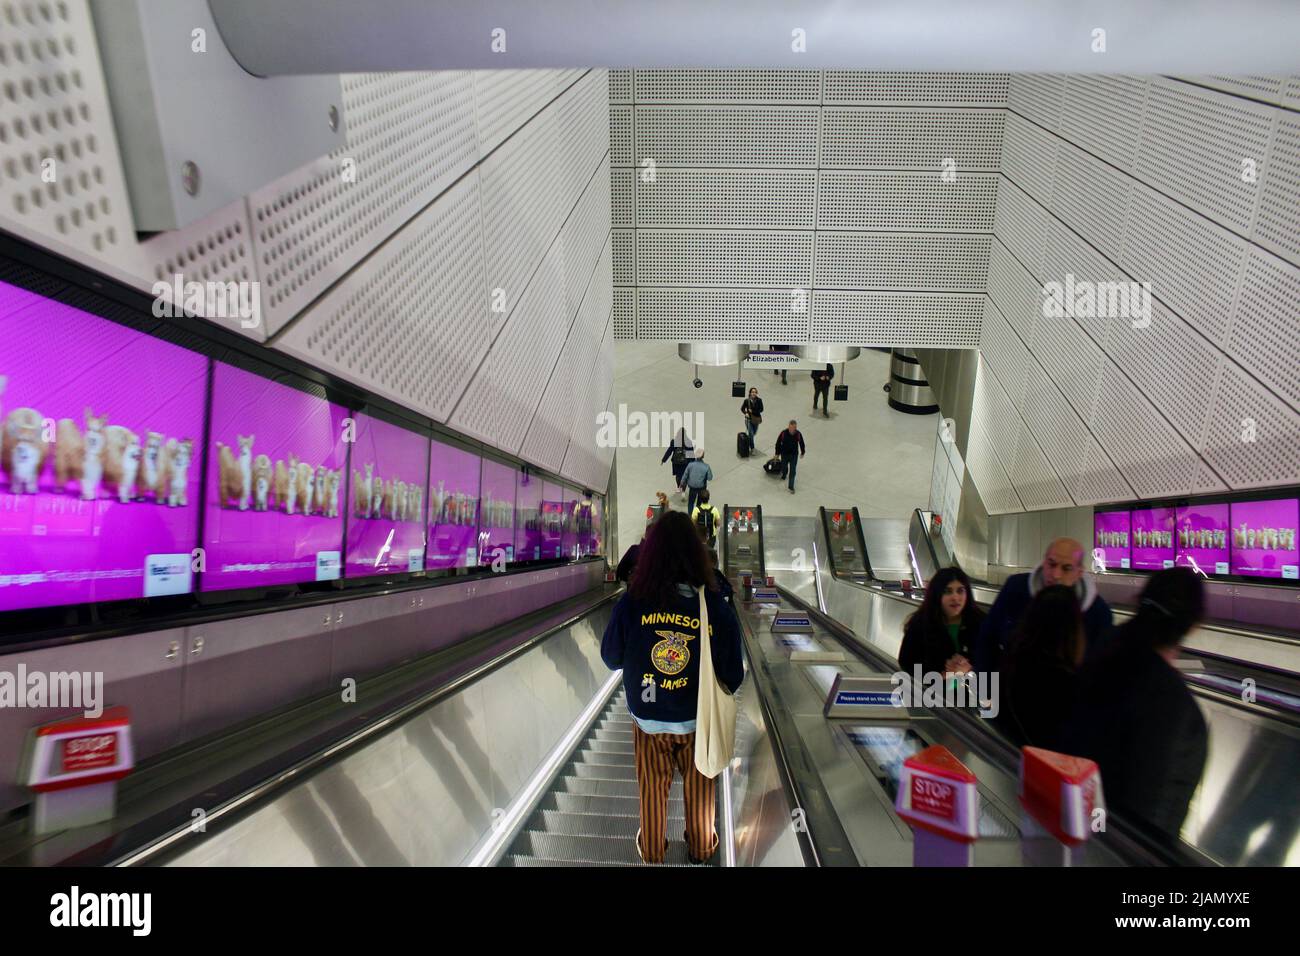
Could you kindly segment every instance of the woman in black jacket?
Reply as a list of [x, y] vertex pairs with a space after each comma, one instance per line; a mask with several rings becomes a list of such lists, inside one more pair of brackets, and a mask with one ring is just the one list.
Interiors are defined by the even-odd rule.
[[1102, 654], [1086, 666], [1081, 676], [1079, 700], [1066, 732], [1065, 752], [1095, 760], [1100, 768], [1105, 799], [1122, 817], [1139, 820], [1168, 838], [1176, 839], [1203, 771], [1208, 749], [1207, 727], [1198, 705], [1175, 667], [1181, 640], [1200, 621], [1204, 608], [1203, 582], [1187, 567], [1177, 567], [1153, 573], [1142, 593], [1136, 614], [1118, 629]]
[[969, 577], [956, 566], [940, 569], [929, 582], [922, 605], [907, 620], [899, 656], [900, 669], [913, 678], [917, 665], [923, 674], [932, 672], [964, 674], [970, 672], [971, 643], [979, 630], [984, 615], [971, 598]]
[[685, 494], [683, 482], [683, 474], [687, 465], [691, 459], [690, 452], [694, 449], [694, 445], [687, 436], [683, 427], [670, 443], [661, 460], [661, 464], [671, 461], [671, 466], [674, 480], [679, 493]]
[[1019, 746], [1029, 745], [1055, 751], [1061, 750], [1064, 728], [1074, 708], [1077, 692], [1077, 672], [1083, 659], [1086, 641], [1081, 608], [1073, 588], [1058, 585], [1045, 588], [1034, 597], [1008, 649], [1006, 661], [1002, 669], [1003, 690], [1007, 704], [999, 716], [1004, 733]]
[[755, 437], [758, 429], [761, 424], [764, 407], [763, 400], [759, 398], [757, 388], [750, 387], [748, 396], [742, 404], [741, 411], [745, 418], [751, 452], [755, 450]]

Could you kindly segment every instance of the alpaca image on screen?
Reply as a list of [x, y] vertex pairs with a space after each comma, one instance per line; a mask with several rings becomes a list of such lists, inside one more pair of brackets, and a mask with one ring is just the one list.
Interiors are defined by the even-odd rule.
[[392, 521], [404, 521], [407, 494], [405, 481], [397, 480], [394, 486], [393, 500], [391, 507], [392, 511], [390, 517]]
[[48, 453], [48, 443], [43, 434], [43, 423], [39, 412], [31, 408], [18, 408], [9, 413], [4, 422], [0, 456], [8, 475], [10, 492], [14, 494], [33, 494], [38, 492], [39, 477]]
[[324, 515], [327, 506], [326, 495], [326, 491], [327, 469], [322, 465], [316, 467], [314, 481], [314, 490], [315, 508], [320, 514]]
[[143, 500], [147, 494], [152, 494], [155, 501], [161, 503], [166, 495], [162, 465], [164, 441], [164, 435], [150, 430], [146, 435], [141, 457], [141, 474], [138, 480], [138, 499]]
[[312, 515], [313, 509], [314, 471], [310, 465], [300, 462], [297, 466], [297, 484], [299, 499], [299, 512], [304, 515]]
[[192, 457], [193, 443], [191, 439], [169, 439], [164, 446], [161, 466], [162, 486], [166, 488], [166, 502], [168, 507], [180, 507], [187, 506], [188, 471]]
[[325, 488], [325, 495], [327, 503], [326, 516], [333, 518], [339, 515], [338, 505], [339, 489], [341, 474], [341, 470], [329, 470], [326, 475]]
[[273, 476], [269, 456], [260, 453], [254, 460], [252, 465], [253, 485], [253, 509], [257, 511], [267, 511], [273, 496]]
[[134, 499], [141, 454], [140, 438], [136, 433], [125, 427], [115, 425], [104, 428], [103, 477], [106, 483], [114, 488], [121, 503], [127, 503]]
[[243, 436], [238, 436], [239, 454], [237, 459], [230, 447], [221, 442], [217, 442], [219, 457], [219, 500], [221, 507], [229, 507], [232, 499], [238, 500], [238, 510], [248, 510], [251, 496], [252, 448], [255, 436]]
[[84, 436], [71, 418], [59, 419], [56, 430], [56, 476], [59, 490], [63, 490], [69, 480], [80, 483], [80, 497], [85, 500], [94, 500], [97, 496], [103, 472], [103, 456], [105, 449], [104, 429], [107, 423], [107, 416], [95, 416], [88, 406], [84, 411], [86, 430]]
[[287, 466], [283, 460], [277, 460], [275, 467], [275, 489], [276, 499], [288, 515], [293, 515], [298, 504], [298, 461], [295, 455], [290, 454]]

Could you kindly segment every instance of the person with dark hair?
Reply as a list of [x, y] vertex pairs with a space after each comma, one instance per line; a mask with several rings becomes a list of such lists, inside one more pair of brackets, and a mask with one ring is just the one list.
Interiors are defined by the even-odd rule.
[[670, 443], [661, 460], [661, 464], [671, 461], [671, 467], [674, 480], [679, 493], [684, 495], [686, 490], [683, 478], [683, 474], [691, 460], [694, 445], [682, 427]]
[[1073, 589], [1062, 585], [1053, 585], [1038, 592], [1030, 604], [1008, 649], [1002, 672], [1007, 705], [1000, 715], [1002, 728], [1017, 746], [1029, 745], [1056, 751], [1061, 750], [1064, 728], [1072, 713], [1077, 691], [1077, 671], [1082, 662], [1086, 642], [1079, 603]]
[[624, 687], [633, 722], [634, 751], [640, 801], [640, 827], [635, 845], [643, 862], [662, 863], [667, 849], [667, 800], [675, 769], [683, 776], [688, 857], [692, 863], [702, 863], [716, 852], [719, 840], [714, 826], [715, 781], [698, 772], [694, 761], [702, 603], [707, 612], [712, 663], [719, 683], [728, 694], [736, 692], [744, 678], [739, 622], [720, 592], [705, 546], [688, 515], [677, 511], [665, 513], [649, 528], [627, 591], [615, 605], [602, 640], [602, 659], [611, 670], [622, 669]]
[[719, 566], [719, 559], [716, 549], [710, 549], [708, 553], [711, 565], [714, 569], [715, 581], [719, 591], [725, 601], [734, 609], [734, 589], [730, 582], [723, 573]]
[[762, 420], [762, 414], [764, 410], [764, 403], [758, 395], [758, 388], [750, 387], [748, 396], [741, 405], [741, 412], [745, 419], [751, 453], [756, 450], [755, 437]]
[[722, 522], [722, 515], [715, 505], [710, 504], [710, 491], [706, 488], [699, 492], [698, 503], [691, 516], [702, 539], [710, 550], [715, 549], [717, 530]]
[[1106, 802], [1123, 818], [1141, 821], [1166, 837], [1176, 839], [1204, 768], [1209, 745], [1205, 719], [1175, 665], [1183, 637], [1196, 626], [1204, 612], [1204, 587], [1198, 575], [1187, 567], [1176, 567], [1153, 573], [1142, 592], [1135, 616], [1118, 628], [1099, 658], [1086, 664], [1080, 676], [1079, 701], [1067, 726], [1063, 749], [1071, 754], [1092, 759], [1099, 765]]
[[824, 417], [829, 417], [828, 408], [828, 399], [832, 381], [834, 377], [834, 369], [832, 363], [827, 363], [825, 370], [814, 370], [810, 373], [814, 386], [814, 397], [813, 412], [816, 413], [818, 400], [821, 400]]
[[971, 643], [978, 631], [984, 615], [972, 599], [969, 577], [956, 566], [940, 569], [929, 581], [922, 604], [907, 620], [898, 659], [900, 669], [915, 679], [915, 670], [919, 665], [922, 674], [934, 672], [962, 674], [970, 672]]
[[1076, 539], [1066, 537], [1054, 539], [1048, 546], [1042, 561], [1032, 572], [1013, 575], [1006, 579], [977, 636], [972, 660], [976, 671], [982, 673], [1000, 670], [1002, 658], [1016, 633], [1023, 615], [1036, 594], [1045, 587], [1063, 585], [1074, 589], [1083, 614], [1087, 646], [1085, 656], [1089, 659], [1098, 652], [1113, 622], [1112, 610], [1098, 592], [1094, 581], [1084, 570], [1084, 548]]
[[791, 494], [795, 494], [795, 479], [799, 458], [806, 454], [806, 447], [802, 433], [798, 430], [796, 420], [790, 420], [787, 429], [779, 433], [776, 442], [775, 453], [781, 462], [781, 478], [788, 478], [788, 489]]

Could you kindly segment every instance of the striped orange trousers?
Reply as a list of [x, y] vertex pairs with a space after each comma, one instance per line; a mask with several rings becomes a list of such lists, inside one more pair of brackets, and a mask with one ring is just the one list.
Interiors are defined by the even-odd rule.
[[690, 857], [698, 861], [712, 857], [720, 842], [715, 830], [715, 780], [704, 776], [696, 769], [694, 760], [695, 734], [646, 734], [633, 722], [635, 762], [638, 782], [641, 836], [640, 846], [642, 857], [647, 863], [663, 863], [668, 841], [668, 797], [674, 773], [680, 772], [684, 780], [685, 838]]

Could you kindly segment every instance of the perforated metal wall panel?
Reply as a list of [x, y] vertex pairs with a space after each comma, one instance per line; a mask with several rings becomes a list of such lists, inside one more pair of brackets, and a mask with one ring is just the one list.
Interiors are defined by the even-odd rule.
[[972, 407], [972, 420], [978, 420], [993, 449], [1010, 477], [1013, 470], [1022, 421], [1014, 402], [1006, 388], [986, 364], [977, 376]]
[[1060, 140], [1015, 113], [1007, 113], [1002, 151], [1001, 173], [1045, 206], [1050, 203], [1056, 151]]
[[449, 422], [454, 428], [517, 454], [568, 334], [571, 316], [566, 310], [565, 283], [561, 245], [555, 242], [547, 252], [484, 360], [458, 402]]
[[257, 262], [269, 332], [273, 333], [472, 166], [477, 157], [471, 73], [358, 74], [341, 77], [348, 136], [347, 146], [255, 191], [248, 198], [255, 232]]
[[1207, 396], [1211, 391], [1223, 355], [1177, 315], [1156, 300], [1153, 304], [1150, 327], [1137, 327], [1131, 322], [1117, 321], [1108, 323], [1104, 346], [1111, 360], [1128, 375], [1166, 416], [1193, 447], [1199, 447], [1208, 408]]
[[635, 281], [635, 232], [631, 229], [612, 229], [614, 284], [632, 286]]
[[1204, 447], [1204, 460], [1233, 488], [1247, 488], [1294, 484], [1300, 472], [1300, 416], [1234, 363], [1226, 360], [1210, 408]]
[[820, 102], [821, 71], [723, 69], [719, 70], [697, 69], [686, 70], [668, 69], [635, 70], [634, 79], [635, 99], [639, 103], [799, 104]]
[[[480, 156], [487, 156], [510, 136], [523, 127], [562, 91], [564, 81], [556, 71], [540, 70], [501, 70], [497, 71], [475, 71], [471, 74], [477, 124], [478, 151]], [[394, 74], [399, 75], [427, 75], [423, 74]], [[446, 74], [426, 74], [432, 76]]]
[[1131, 179], [1113, 167], [1068, 144], [1061, 144], [1057, 152], [1057, 166], [1054, 174], [1052, 198], [1049, 209], [1098, 249], [1113, 259], [1119, 259], [1129, 198], [1134, 185]]
[[1057, 131], [1060, 121], [1065, 92], [1065, 74], [1012, 74], [1009, 79], [1007, 105], [1013, 111], [1050, 131]]
[[[110, 111], [92, 20], [85, 0], [38, 4], [0, 1], [0, 148], [0, 226], [43, 247], [145, 290], [182, 272], [182, 281], [256, 281], [246, 203], [241, 199], [180, 231], [155, 234], [143, 240], [136, 235], [117, 136]], [[237, 333], [260, 340], [266, 336], [265, 321], [254, 328], [243, 328], [239, 317], [214, 319]], [[52, 160], [53, 182], [44, 182], [45, 160]]]
[[1268, 163], [1261, 178], [1262, 185], [1253, 236], [1259, 244], [1296, 264], [1300, 264], [1300, 118], [1292, 114], [1277, 114]]
[[1140, 497], [1151, 498], [1189, 494], [1197, 458], [1193, 451], [1117, 366], [1108, 361], [1103, 368], [1101, 390], [1089, 426], [1105, 450]]
[[638, 285], [755, 287], [806, 289], [811, 285], [813, 235], [808, 232], [763, 232], [639, 229], [637, 235], [636, 259]]
[[[1040, 366], [1031, 358], [1026, 366], [1025, 398], [1022, 408], [1025, 424], [1037, 439], [1049, 462], [1076, 504], [1122, 499], [1130, 495], [1131, 491], [1102, 451], [1083, 422]], [[1089, 474], [1089, 455], [1095, 445], [1096, 451]]]
[[633, 108], [629, 106], [610, 105], [610, 130], [611, 164], [617, 166], [632, 166], [634, 162]]
[[980, 345], [980, 351], [986, 365], [1006, 388], [1014, 404], [1018, 407], [1022, 404], [1027, 374], [1031, 368], [1037, 368], [1037, 364], [1020, 337], [1005, 319], [991, 298], [985, 296]]
[[990, 236], [980, 234], [823, 232], [816, 233], [816, 285], [824, 289], [847, 288], [867, 289], [934, 290], [981, 292], [986, 289]]
[[[978, 347], [984, 296], [975, 294], [915, 292], [905, 293], [818, 290], [812, 298], [812, 321], [808, 340], [820, 343], [839, 343], [865, 346], [932, 347]], [[787, 342], [785, 338], [768, 338], [763, 341]]]
[[1097, 400], [1098, 388], [1105, 356], [1098, 344], [1069, 316], [1048, 318], [1040, 315], [1036, 320], [1030, 347], [1039, 362], [1080, 415], [1087, 421]]
[[643, 227], [813, 229], [817, 203], [817, 175], [814, 170], [684, 169], [657, 169], [654, 183], [637, 178], [637, 225]]
[[963, 109], [949, 110], [841, 107], [828, 107], [821, 110], [821, 167], [826, 168], [875, 168], [941, 170], [949, 160], [957, 171], [997, 171], [1003, 128], [1003, 110]]
[[1262, 100], [1279, 105], [1285, 105], [1285, 89], [1287, 78], [1252, 75], [1229, 76], [1217, 75], [1177, 77], [1178, 79], [1219, 90], [1239, 96]]
[[[1121, 269], [1091, 246], [1056, 217], [1049, 221], [1039, 277], [1044, 284], [1056, 283], [1061, 287], [1062, 309], [1099, 343], [1104, 341], [1108, 324], [1113, 320], [1102, 314], [1101, 308], [1089, 312], [1086, 296], [1083, 300], [1084, 308], [1076, 307], [1085, 283], [1095, 292], [1105, 292], [1108, 307], [1112, 297], [1103, 283], [1130, 283], [1130, 279]], [[1127, 291], [1129, 308], [1135, 307], [1142, 295], [1142, 288], [1129, 285]], [[1132, 318], [1118, 320], [1131, 323]], [[1117, 300], [1116, 305], [1122, 307], [1123, 303]]]
[[1262, 166], [1270, 138], [1271, 110], [1267, 107], [1239, 98], [1192, 88], [1172, 80], [1154, 79], [1148, 90], [1144, 127], [1134, 173], [1146, 183], [1240, 233], [1250, 232], [1259, 183], [1243, 176], [1243, 159], [1253, 158]]
[[1036, 278], [1025, 269], [1011, 254], [1000, 240], [995, 237], [990, 252], [988, 294], [1004, 317], [1026, 343], [1032, 340], [1032, 328], [1041, 313], [1044, 299], [1043, 291]]
[[[558, 167], [562, 207], [568, 209], [587, 188], [594, 170], [607, 159], [610, 148], [610, 126], [608, 120], [608, 89], [605, 72], [593, 70], [586, 73], [570, 85], [554, 104], [560, 150], [554, 162]], [[603, 170], [605, 196], [608, 196], [610, 173], [607, 164]]]
[[1014, 464], [1010, 471], [1010, 475], [1020, 500], [1028, 511], [1070, 506], [1073, 502], [1046, 457], [1028, 428], [1021, 423], [1019, 430]]
[[277, 348], [443, 422], [488, 352], [489, 334], [477, 175], [469, 175], [448, 190], [290, 325], [277, 342]]
[[1012, 255], [1017, 259], [1034, 275], [1038, 275], [1041, 266], [1048, 215], [1030, 196], [1008, 178], [999, 177], [994, 226], [994, 233]]
[[637, 289], [637, 338], [679, 341], [748, 341], [798, 343], [809, 341], [809, 322], [813, 305], [805, 312], [795, 312], [790, 290], [734, 289], [646, 289]]
[[610, 94], [611, 103], [631, 103], [633, 98], [632, 79], [632, 70], [610, 70], [609, 74]]
[[883, 72], [824, 70], [822, 101], [827, 104], [898, 105], [1005, 106], [1007, 98], [1008, 78], [1006, 74], [992, 73], [949, 73]]
[[1228, 341], [1228, 353], [1243, 367], [1296, 408], [1300, 408], [1300, 269], [1252, 246], [1248, 253], [1244, 277], [1236, 304]]
[[1120, 264], [1132, 276], [1152, 283], [1153, 294], [1222, 348], [1225, 343], [1228, 321], [1244, 264], [1244, 240], [1145, 187], [1134, 188]]
[[649, 157], [658, 166], [726, 166], [815, 167], [817, 160], [817, 133], [819, 109], [814, 107], [637, 106], [635, 116], [635, 158], [638, 165]]
[[1066, 74], [1059, 132], [1062, 137], [1125, 172], [1131, 171], [1140, 139], [1148, 80], [1143, 77]]
[[613, 332], [615, 340], [632, 340], [637, 338], [636, 321], [636, 293], [634, 288], [616, 287], [613, 291], [614, 304], [613, 309]]
[[956, 182], [943, 182], [940, 173], [824, 170], [819, 174], [818, 229], [923, 230], [958, 232], [991, 232], [996, 204], [997, 175], [958, 172]]
[[[990, 405], [1000, 392], [1003, 404], [1010, 404], [994, 379], [990, 388], [991, 372], [982, 360], [978, 367], [972, 407], [971, 429], [965, 461], [988, 513], [999, 514], [1025, 510], [1013, 486], [993, 439], [986, 430], [989, 425], [997, 425], [995, 408]], [[1006, 439], [1006, 429], [998, 432], [999, 446], [1014, 455], [1016, 439], [1020, 425], [1018, 416], [1013, 415], [1009, 425], [1011, 440], [1009, 445]]]
[[634, 170], [629, 168], [611, 168], [611, 225], [616, 228], [632, 228], [636, 223]]
[[561, 231], [560, 242], [563, 250], [567, 311], [571, 316], [587, 295], [590, 278], [597, 261], [609, 245], [611, 209], [610, 184], [610, 171], [607, 161], [602, 161], [591, 177], [584, 192], [573, 208]]

